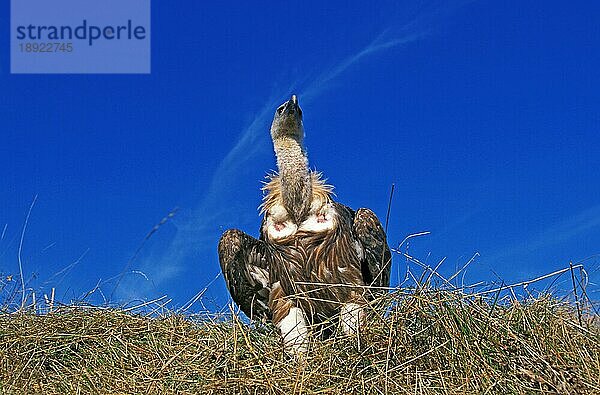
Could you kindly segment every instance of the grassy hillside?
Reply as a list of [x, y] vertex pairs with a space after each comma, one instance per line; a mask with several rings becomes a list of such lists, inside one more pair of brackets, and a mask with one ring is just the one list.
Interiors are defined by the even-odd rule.
[[422, 289], [416, 292], [397, 292], [384, 302], [389, 312], [384, 316], [373, 313], [357, 344], [355, 339], [340, 337], [314, 341], [311, 352], [305, 360], [294, 361], [284, 356], [276, 330], [270, 325], [250, 326], [237, 318], [221, 319], [178, 316], [174, 314], [158, 317], [134, 315], [122, 310], [75, 307], [63, 307], [43, 315], [22, 313], [0, 315], [0, 393], [93, 394], [237, 393], [258, 394], [374, 393], [389, 394], [527, 394], [531, 393], [600, 394], [600, 327], [597, 316], [579, 313], [574, 307], [547, 296], [518, 301], [468, 296], [460, 292]]

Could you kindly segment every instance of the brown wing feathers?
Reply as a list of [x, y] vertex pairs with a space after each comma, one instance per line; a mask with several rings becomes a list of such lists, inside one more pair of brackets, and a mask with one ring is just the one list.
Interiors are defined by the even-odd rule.
[[356, 237], [364, 249], [364, 256], [362, 264], [363, 277], [366, 285], [371, 285], [375, 287], [389, 287], [390, 274], [391, 268], [391, 254], [382, 225], [376, 215], [370, 209], [362, 208], [355, 212], [353, 227], [353, 231]]
[[250, 319], [270, 319], [271, 315], [268, 305], [269, 301], [270, 288], [268, 272], [269, 268], [268, 257], [269, 257], [268, 246], [262, 241], [256, 239], [236, 229], [226, 231], [222, 236], [218, 246], [219, 259], [228, 289], [234, 301]]

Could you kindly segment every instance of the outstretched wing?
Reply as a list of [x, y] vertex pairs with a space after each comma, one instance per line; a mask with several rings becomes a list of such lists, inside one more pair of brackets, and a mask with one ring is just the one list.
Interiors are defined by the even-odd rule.
[[220, 239], [218, 247], [219, 259], [227, 287], [234, 301], [250, 319], [259, 320], [271, 319], [271, 314], [268, 305], [270, 291], [269, 282], [269, 268], [267, 248], [265, 243], [250, 236], [239, 230], [232, 229], [225, 232]]
[[391, 253], [388, 245], [385, 232], [378, 218], [370, 209], [360, 208], [355, 213], [353, 224], [353, 231], [355, 236], [360, 243], [363, 249], [363, 258], [361, 264], [361, 269], [365, 284], [376, 287], [389, 287], [391, 266]]

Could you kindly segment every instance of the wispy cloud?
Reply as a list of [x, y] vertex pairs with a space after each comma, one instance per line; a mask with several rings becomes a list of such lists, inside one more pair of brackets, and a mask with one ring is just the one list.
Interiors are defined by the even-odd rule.
[[395, 47], [399, 47], [423, 38], [428, 34], [426, 31], [414, 31], [405, 33], [404, 35], [390, 38], [386, 31], [379, 35], [364, 48], [356, 53], [348, 57], [329, 70], [323, 73], [308, 85], [306, 89], [302, 91], [302, 98], [303, 102], [307, 102], [313, 100], [317, 97], [327, 88], [329, 83], [337, 78], [345, 72], [352, 66], [372, 55]]
[[330, 87], [330, 83], [336, 79], [350, 68], [375, 54], [393, 49], [397, 49], [424, 38], [432, 34], [442, 22], [446, 18], [458, 9], [465, 6], [475, 0], [459, 0], [457, 1], [435, 2], [425, 3], [420, 12], [407, 22], [398, 26], [392, 26], [384, 30], [362, 49], [347, 57], [319, 75], [302, 91], [302, 102], [312, 101]]
[[[257, 113], [241, 133], [236, 143], [225, 156], [214, 172], [210, 182], [201, 199], [195, 207], [179, 216], [173, 221], [176, 225], [176, 233], [165, 250], [161, 251], [151, 251], [143, 260], [139, 266], [141, 271], [150, 279], [146, 288], [157, 286], [180, 275], [191, 256], [197, 255], [199, 249], [210, 260], [215, 259], [207, 253], [209, 244], [212, 254], [216, 250], [215, 239], [220, 231], [219, 224], [225, 223], [234, 218], [239, 219], [240, 215], [235, 208], [225, 207], [221, 198], [236, 190], [235, 185], [244, 169], [261, 151], [266, 145], [267, 140], [264, 136], [267, 132], [272, 111], [279, 99], [273, 95]], [[146, 294], [149, 289], [139, 289], [139, 280], [130, 277], [125, 279], [120, 287], [116, 290], [117, 298], [125, 300], [130, 300]], [[137, 290], [130, 286], [134, 281], [137, 285]]]
[[532, 239], [528, 244], [528, 249], [533, 250], [537, 250], [545, 247], [550, 244], [554, 244], [564, 242], [569, 240], [592, 229], [600, 226], [600, 205], [582, 211], [548, 228]]
[[514, 262], [516, 258], [520, 261], [527, 262], [524, 258], [531, 254], [536, 254], [551, 246], [559, 246], [564, 243], [595, 229], [600, 229], [600, 204], [582, 211], [548, 227], [533, 236], [503, 248], [484, 257], [483, 258], [488, 265], [501, 264], [504, 262]]

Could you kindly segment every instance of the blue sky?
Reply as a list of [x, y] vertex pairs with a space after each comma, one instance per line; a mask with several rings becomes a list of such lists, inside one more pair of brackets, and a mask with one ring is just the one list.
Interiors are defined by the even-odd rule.
[[[25, 276], [36, 275], [30, 286], [44, 292], [55, 286], [58, 298], [69, 302], [99, 284], [104, 296], [118, 302], [168, 295], [180, 307], [219, 275], [216, 244], [222, 231], [233, 226], [257, 236], [259, 224], [260, 182], [275, 163], [268, 131], [273, 112], [292, 92], [298, 94], [305, 118], [306, 140], [311, 166], [323, 172], [336, 189], [338, 199], [351, 207], [370, 207], [383, 219], [392, 182], [396, 184], [388, 236], [392, 247], [412, 233], [429, 230], [432, 234], [410, 240], [409, 252], [432, 265], [447, 257], [439, 271], [450, 275], [477, 252], [464, 281], [518, 281], [544, 274], [600, 253], [600, 55], [599, 4], [592, 2], [496, 2], [480, 1], [448, 3], [406, 2], [353, 2], [344, 6], [319, 2], [273, 3], [262, 8], [246, 3], [186, 2], [171, 3], [152, 2], [152, 73], [148, 75], [9, 75], [9, 4], [1, 6], [0, 71], [0, 273], [18, 274], [18, 253], [22, 227], [32, 200], [37, 195], [24, 237], [21, 256]], [[222, 278], [217, 278], [206, 292], [205, 302], [210, 308], [227, 303]], [[147, 233], [176, 206], [179, 212], [148, 239], [132, 265], [126, 266]], [[406, 261], [395, 257], [393, 282], [404, 276]], [[593, 283], [599, 279], [597, 258], [585, 261]], [[114, 295], [114, 276], [127, 271]], [[101, 304], [103, 295], [96, 292], [90, 300]]]

